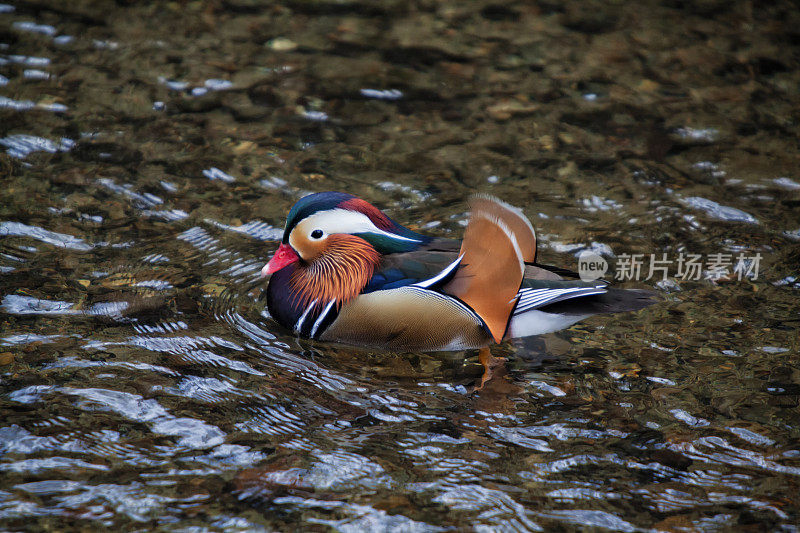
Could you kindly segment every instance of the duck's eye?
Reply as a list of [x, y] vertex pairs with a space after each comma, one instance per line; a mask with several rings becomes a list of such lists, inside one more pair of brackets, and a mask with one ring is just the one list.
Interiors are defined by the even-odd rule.
[[310, 235], [312, 239], [320, 239], [323, 235], [323, 231], [319, 229], [316, 229], [312, 231]]

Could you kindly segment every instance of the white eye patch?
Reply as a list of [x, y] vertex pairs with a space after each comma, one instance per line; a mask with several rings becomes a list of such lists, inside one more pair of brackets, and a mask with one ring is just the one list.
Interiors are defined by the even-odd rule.
[[308, 217], [299, 223], [297, 227], [307, 231], [310, 238], [317, 241], [320, 237], [314, 238], [313, 233], [317, 230], [323, 231], [323, 236], [336, 233], [355, 234], [368, 232], [383, 235], [396, 240], [411, 242], [421, 242], [420, 240], [406, 237], [385, 231], [377, 227], [365, 214], [343, 209], [334, 209], [317, 213]]

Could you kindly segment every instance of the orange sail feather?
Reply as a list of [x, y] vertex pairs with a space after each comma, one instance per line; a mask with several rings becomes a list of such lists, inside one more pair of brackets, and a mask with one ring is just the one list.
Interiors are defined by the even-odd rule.
[[531, 263], [535, 262], [537, 242], [534, 227], [528, 219], [520, 209], [488, 195], [481, 194], [473, 197], [470, 202], [471, 210], [476, 211], [481, 211], [495, 217], [505, 224], [514, 235], [524, 262]]
[[523, 256], [515, 234], [503, 220], [497, 216], [498, 208], [492, 200], [482, 196], [473, 207], [470, 220], [466, 229], [460, 252], [464, 256], [461, 266], [452, 281], [443, 288], [445, 292], [457, 297], [473, 309], [482, 318], [496, 343], [501, 341], [507, 328], [510, 317], [517, 301], [517, 296], [524, 274], [524, 265]]

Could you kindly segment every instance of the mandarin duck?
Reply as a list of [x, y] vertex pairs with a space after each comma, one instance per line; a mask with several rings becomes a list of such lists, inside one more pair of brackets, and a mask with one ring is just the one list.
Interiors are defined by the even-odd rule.
[[654, 293], [643, 290], [609, 288], [606, 282], [561, 278], [568, 271], [536, 264], [536, 235], [533, 227], [521, 210], [492, 197], [481, 195], [472, 198], [470, 218], [462, 241], [425, 236], [400, 225], [370, 203], [344, 192], [321, 192], [302, 197], [290, 210], [281, 243], [274, 255], [262, 269], [262, 277], [270, 276], [267, 288], [267, 306], [272, 318], [301, 337], [396, 351], [450, 351], [479, 348], [508, 339], [546, 333], [562, 329], [593, 314], [637, 310], [654, 303]]

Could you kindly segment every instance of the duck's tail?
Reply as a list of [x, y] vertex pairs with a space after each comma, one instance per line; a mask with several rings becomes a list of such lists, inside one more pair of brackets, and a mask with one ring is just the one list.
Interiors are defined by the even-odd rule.
[[621, 312], [636, 311], [649, 306], [659, 301], [657, 292], [644, 289], [631, 289], [607, 288], [604, 293], [559, 302], [539, 308], [541, 311], [560, 314], [604, 314]]

